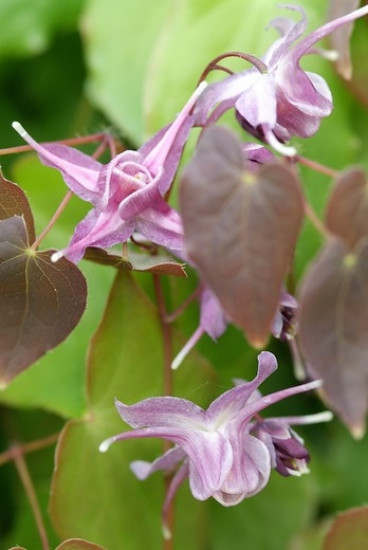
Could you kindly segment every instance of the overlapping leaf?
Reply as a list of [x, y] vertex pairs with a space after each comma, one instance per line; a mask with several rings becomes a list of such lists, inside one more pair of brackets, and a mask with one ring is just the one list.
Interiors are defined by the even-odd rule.
[[22, 190], [12, 183], [1, 178], [0, 183], [0, 307], [1, 311], [0, 324], [0, 384], [3, 388], [20, 372], [49, 350], [65, 339], [78, 322], [84, 310], [86, 301], [86, 284], [83, 276], [77, 267], [66, 259], [55, 264], [50, 259], [52, 252], [37, 252], [29, 247], [35, 236], [33, 218], [28, 202]]
[[356, 436], [364, 434], [365, 416], [367, 410], [368, 378], [367, 358], [368, 354], [368, 242], [364, 238], [353, 251], [349, 251], [342, 241], [336, 239], [331, 241], [324, 249], [306, 275], [301, 289], [300, 306], [300, 338], [310, 374], [315, 377], [323, 379], [323, 391], [328, 401]]
[[368, 353], [368, 345], [366, 337], [368, 329], [368, 273], [366, 265], [368, 254], [368, 185], [365, 173], [357, 168], [351, 168], [340, 175], [331, 193], [326, 212], [326, 224], [331, 233], [337, 237], [328, 243], [306, 276], [301, 289], [300, 328], [301, 341], [307, 361], [307, 368], [312, 375], [323, 379], [326, 398], [356, 436], [363, 435], [365, 427], [365, 415], [367, 411], [368, 371], [366, 358]]
[[323, 546], [323, 550], [346, 550], [347, 548], [350, 550], [362, 550], [367, 547], [368, 539], [368, 507], [366, 506], [359, 508], [355, 508], [341, 514], [333, 523], [327, 535]]
[[331, 232], [345, 241], [349, 247], [354, 247], [361, 238], [368, 236], [368, 183], [366, 175], [364, 171], [357, 168], [350, 168], [339, 176], [330, 197], [326, 213], [326, 225]]
[[276, 163], [265, 165], [256, 173], [247, 171], [240, 143], [233, 134], [222, 128], [218, 127], [207, 130], [200, 141], [196, 155], [185, 170], [181, 187], [181, 206], [188, 254], [199, 270], [204, 280], [214, 291], [230, 319], [242, 328], [251, 342], [256, 346], [263, 346], [267, 340], [271, 324], [277, 309], [284, 277], [290, 265], [303, 214], [303, 202], [298, 183], [293, 171], [286, 166]]

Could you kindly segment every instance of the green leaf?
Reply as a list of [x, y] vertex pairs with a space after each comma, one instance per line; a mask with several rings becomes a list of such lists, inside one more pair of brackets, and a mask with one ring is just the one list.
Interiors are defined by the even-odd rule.
[[4, 22], [0, 39], [0, 56], [21, 55], [26, 55], [38, 53], [45, 50], [53, 35], [62, 29], [68, 29], [75, 26], [83, 4], [83, 0], [65, 0], [62, 2], [56, 2], [53, 0], [33, 0], [30, 2], [27, 0], [2, 0], [0, 4], [0, 20]]
[[2, 313], [0, 325], [0, 386], [5, 387], [9, 381], [35, 361], [47, 351], [65, 339], [77, 324], [85, 308], [87, 290], [85, 280], [78, 268], [68, 260], [55, 264], [51, 262], [51, 252], [36, 252], [29, 248], [29, 241], [24, 219], [18, 216], [0, 221], [0, 306]]
[[134, 142], [139, 145], [143, 138], [143, 125], [142, 104], [144, 83], [149, 66], [150, 55], [154, 44], [159, 38], [160, 28], [170, 4], [170, 0], [157, 0], [151, 4], [144, 0], [136, 0], [132, 2], [125, 0], [106, 0], [102, 3], [98, 0], [90, 0], [83, 22], [82, 29], [85, 41], [86, 58], [89, 71], [88, 89], [93, 100], [118, 127]]
[[266, 488], [260, 493], [250, 499], [247, 499], [234, 508], [225, 509], [213, 502], [211, 506], [211, 519], [212, 527], [210, 548], [214, 550], [239, 550], [239, 541], [241, 541], [241, 547], [262, 550], [277, 550], [289, 548], [288, 544], [295, 533], [305, 526], [313, 513], [314, 501], [313, 480], [307, 476], [300, 478], [283, 478], [273, 471], [270, 480]]
[[[107, 437], [126, 429], [114, 407], [114, 397], [131, 402], [162, 393], [163, 353], [160, 328], [156, 311], [134, 282], [129, 272], [119, 270], [102, 322], [92, 341], [88, 362], [88, 391], [89, 409], [83, 421], [69, 423], [64, 430], [58, 447], [51, 499], [51, 513], [58, 533], [64, 538], [77, 536], [92, 540], [109, 548], [119, 548], [124, 539], [124, 550], [148, 547], [154, 549], [161, 546], [161, 532], [160, 509], [163, 502], [162, 478], [158, 474], [145, 482], [138, 481], [129, 470], [129, 462], [138, 458], [153, 460], [162, 452], [161, 444], [156, 440], [141, 442], [131, 441], [126, 445], [114, 445], [107, 454], [99, 454], [98, 445]], [[181, 511], [178, 538], [178, 548], [198, 547], [200, 510], [204, 510], [203, 504], [194, 502], [188, 491], [182, 491], [176, 508]], [[185, 369], [180, 371], [175, 381], [176, 394], [185, 395], [201, 386], [210, 377], [200, 364], [187, 364]], [[138, 528], [137, 517], [144, 523], [145, 529]], [[190, 541], [182, 534], [190, 532]], [[201, 395], [207, 396], [207, 391], [202, 390]]]
[[327, 535], [324, 543], [323, 550], [345, 550], [349, 547], [349, 550], [362, 550], [367, 547], [368, 539], [368, 506], [356, 508], [343, 513], [338, 517], [332, 525]]

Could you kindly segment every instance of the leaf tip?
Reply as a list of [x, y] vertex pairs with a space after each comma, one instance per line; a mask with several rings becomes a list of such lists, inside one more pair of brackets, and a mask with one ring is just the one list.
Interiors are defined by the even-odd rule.
[[351, 426], [350, 431], [354, 439], [359, 440], [361, 440], [365, 434], [365, 426], [364, 424], [360, 424], [362, 425]]

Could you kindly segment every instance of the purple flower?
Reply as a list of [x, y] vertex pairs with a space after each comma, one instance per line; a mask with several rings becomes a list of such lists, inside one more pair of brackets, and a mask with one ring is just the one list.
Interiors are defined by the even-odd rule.
[[58, 169], [71, 190], [82, 199], [92, 203], [94, 207], [77, 227], [70, 244], [67, 248], [53, 255], [54, 261], [65, 255], [75, 263], [81, 259], [87, 247], [92, 246], [105, 248], [128, 240], [135, 230], [154, 243], [167, 247], [173, 251], [182, 250], [182, 225], [180, 215], [164, 201], [163, 197], [172, 184], [189, 132], [193, 124], [192, 108], [205, 87], [205, 83], [199, 86], [172, 124], [160, 131], [137, 151], [125, 151], [117, 155], [106, 166], [78, 150], [62, 145], [56, 144], [39, 145], [16, 121], [13, 126], [20, 134], [38, 153], [44, 164]]
[[[257, 493], [266, 485], [270, 475], [271, 468], [281, 460], [282, 446], [288, 439], [280, 427], [283, 419], [272, 419], [276, 427], [276, 436], [282, 441], [277, 450], [269, 424], [259, 424], [259, 412], [270, 405], [290, 396], [317, 388], [321, 385], [320, 380], [287, 389], [262, 397], [257, 388], [277, 367], [276, 357], [268, 352], [261, 352], [258, 357], [258, 373], [252, 382], [243, 382], [220, 396], [206, 410], [185, 399], [173, 397], [153, 397], [129, 406], [117, 401], [116, 406], [121, 418], [134, 429], [109, 438], [100, 445], [100, 451], [105, 452], [113, 442], [133, 438], [156, 437], [171, 441], [176, 445], [152, 463], [137, 461], [132, 463], [132, 471], [142, 480], [159, 469], [171, 474], [175, 472], [164, 505], [164, 515], [181, 482], [188, 476], [192, 495], [201, 501], [212, 497], [225, 506], [232, 506]], [[318, 422], [332, 418], [329, 412], [318, 416]], [[285, 426], [292, 421], [301, 422], [297, 419], [284, 419]], [[291, 445], [287, 443], [285, 452], [293, 453]], [[314, 421], [314, 417], [307, 417], [308, 422]]]
[[306, 18], [302, 9], [296, 6], [288, 5], [284, 8], [297, 11], [301, 14], [300, 20], [296, 22], [287, 18], [278, 18], [271, 21], [270, 26], [275, 27], [280, 34], [280, 38], [272, 45], [262, 59], [257, 59], [251, 56], [244, 55], [254, 66], [250, 69], [229, 76], [222, 81], [210, 85], [202, 96], [195, 109], [196, 124], [203, 126], [214, 121], [228, 109], [235, 106], [237, 117], [244, 128], [252, 134], [271, 145], [282, 154], [291, 156], [296, 154], [295, 148], [283, 145], [293, 136], [305, 138], [314, 134], [318, 129], [322, 118], [330, 114], [333, 107], [331, 92], [325, 80], [317, 74], [305, 71], [300, 66], [300, 61], [303, 56], [310, 53], [324, 53], [312, 48], [319, 40], [344, 24], [352, 21], [368, 13], [368, 5], [327, 23], [296, 43], [306, 29]]

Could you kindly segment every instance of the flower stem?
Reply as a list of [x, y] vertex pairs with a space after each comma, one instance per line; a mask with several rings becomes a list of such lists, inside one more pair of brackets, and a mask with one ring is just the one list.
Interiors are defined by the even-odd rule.
[[304, 203], [305, 214], [318, 232], [325, 240], [329, 238], [331, 236], [330, 235], [326, 227], [317, 215], [316, 213], [310, 204], [306, 201]]
[[31, 246], [31, 250], [36, 251], [40, 243], [46, 236], [52, 228], [60, 216], [71, 199], [73, 195], [73, 191], [68, 191], [59, 205], [57, 209], [51, 219], [38, 237]]
[[[153, 277], [154, 286], [158, 309], [158, 313], [160, 322], [163, 340], [164, 360], [164, 378], [163, 387], [164, 395], [173, 395], [173, 387], [171, 363], [173, 359], [172, 342], [172, 330], [167, 318], [167, 313], [161, 278], [158, 274], [154, 274]], [[174, 511], [173, 504], [171, 503], [166, 515], [166, 524], [170, 533], [173, 533], [174, 523]], [[173, 550], [173, 537], [169, 538], [170, 539], [163, 538], [163, 550]], [[164, 477], [165, 489], [165, 494], [167, 494], [169, 490], [171, 482], [171, 476]], [[164, 440], [164, 453], [170, 448], [170, 443]]]
[[330, 177], [335, 178], [339, 175], [339, 171], [333, 169], [307, 158], [297, 155], [295, 158], [296, 161], [314, 170]]
[[[106, 139], [110, 140], [110, 136], [104, 133], [100, 133], [87, 136], [75, 138], [72, 138], [50, 142], [48, 142], [49, 144], [54, 143], [72, 146], [75, 145], [81, 145], [100, 141], [105, 142]], [[28, 145], [22, 145], [8, 148], [0, 149], [0, 156], [15, 154], [31, 151], [33, 150], [32, 146]]]
[[[37, 440], [22, 444], [18, 444], [18, 447], [23, 455], [40, 450], [49, 446], [50, 446], [56, 442], [60, 434], [58, 432], [45, 438]], [[0, 466], [1, 466], [14, 459], [14, 452], [12, 447], [6, 451], [0, 454]]]
[[23, 454], [23, 447], [20, 445], [15, 445], [10, 448], [14, 462], [30, 503], [41, 541], [42, 550], [50, 550], [50, 547], [47, 534], [39, 505], [33, 483], [28, 470]]

